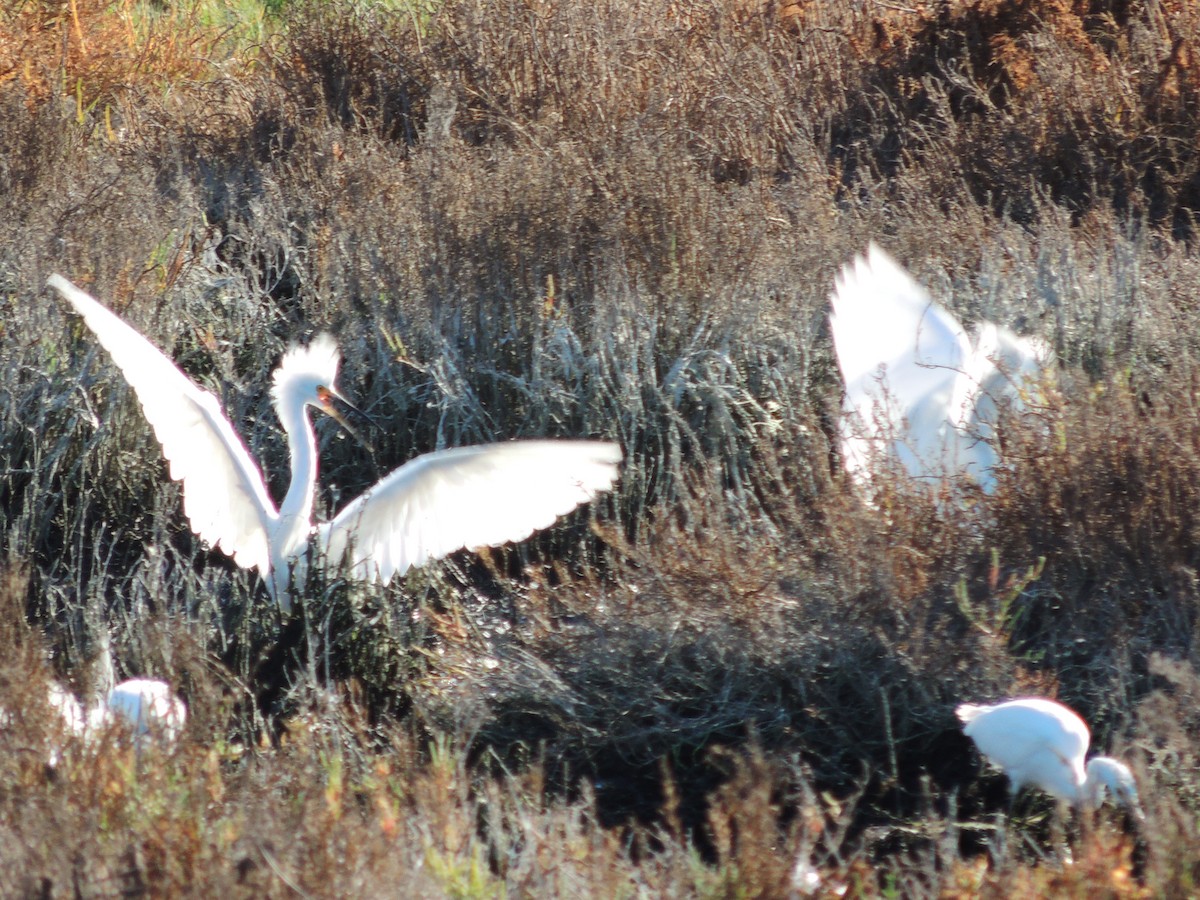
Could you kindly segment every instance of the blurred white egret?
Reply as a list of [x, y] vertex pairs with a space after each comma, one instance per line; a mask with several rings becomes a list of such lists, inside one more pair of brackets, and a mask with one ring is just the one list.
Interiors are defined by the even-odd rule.
[[54, 681], [49, 686], [49, 704], [61, 714], [65, 730], [89, 741], [109, 727], [118, 726], [130, 732], [139, 746], [150, 738], [168, 745], [173, 744], [181, 733], [187, 717], [186, 708], [164, 680], [136, 678], [117, 683], [109, 633], [104, 627], [97, 637], [98, 652], [91, 665], [93, 680], [91, 698], [85, 706], [67, 688]]
[[142, 335], [93, 298], [56, 274], [47, 282], [73, 305], [131, 384], [170, 464], [170, 477], [183, 483], [184, 508], [194, 531], [211, 546], [227, 553], [243, 568], [257, 568], [284, 613], [290, 611], [292, 586], [302, 582], [310, 538], [315, 542], [316, 558], [334, 567], [344, 563], [352, 577], [386, 583], [409, 568], [458, 550], [521, 540], [608, 489], [616, 482], [621, 454], [618, 444], [595, 441], [524, 441], [451, 449], [425, 454], [396, 469], [341, 510], [332, 521], [314, 525], [312, 520], [317, 469], [316, 439], [305, 408], [310, 405], [341, 420], [332, 401], [346, 402], [334, 387], [341, 356], [331, 336], [320, 335], [307, 347], [288, 350], [273, 376], [273, 403], [289, 442], [292, 480], [282, 504], [276, 509], [258, 467], [211, 393], [198, 387]]
[[118, 721], [131, 729], [135, 739], [143, 740], [147, 737], [157, 738], [168, 744], [174, 743], [181, 733], [187, 718], [186, 708], [180, 699], [175, 696], [166, 682], [154, 679], [134, 678], [117, 684], [107, 695], [105, 721]]
[[1135, 781], [1129, 767], [1111, 757], [1094, 757], [1084, 763], [1090, 739], [1088, 726], [1073, 710], [1055, 701], [1042, 698], [1022, 698], [991, 705], [962, 704], [955, 709], [964, 731], [974, 742], [982, 754], [1008, 775], [1012, 798], [1023, 786], [1035, 786], [1072, 805], [1093, 808], [1102, 802], [1105, 791], [1137, 817], [1142, 818]]
[[1032, 378], [1049, 358], [1049, 350], [1039, 341], [1021, 338], [990, 322], [980, 323], [973, 341], [956, 318], [937, 303], [893, 258], [872, 243], [865, 254], [843, 267], [831, 296], [831, 328], [837, 359], [847, 387], [842, 427], [842, 449], [846, 470], [860, 483], [866, 483], [881, 460], [892, 459], [902, 464], [911, 477], [937, 480], [968, 475], [990, 492], [996, 484], [992, 470], [998, 455], [989, 441], [997, 416], [997, 402], [1008, 401], [1019, 407], [1023, 380]]
[[[97, 695], [85, 706], [64, 686], [56, 682], [50, 684], [47, 697], [48, 705], [61, 716], [63, 733], [73, 735], [85, 741], [92, 741], [110, 727], [127, 730], [139, 748], [147, 741], [156, 741], [165, 746], [175, 744], [186, 722], [187, 711], [181, 700], [175, 696], [166, 681], [138, 678], [125, 681], [108, 690], [101, 686]], [[51, 766], [57, 765], [61, 747], [52, 738], [48, 760]]]

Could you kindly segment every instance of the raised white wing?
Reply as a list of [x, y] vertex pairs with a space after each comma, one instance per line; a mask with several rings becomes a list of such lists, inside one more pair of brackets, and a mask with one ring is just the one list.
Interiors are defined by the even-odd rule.
[[850, 406], [864, 414], [884, 395], [880, 383], [882, 374], [889, 404], [904, 413], [933, 395], [942, 395], [948, 404], [953, 384], [971, 354], [971, 344], [958, 319], [933, 301], [925, 289], [879, 247], [871, 243], [865, 256], [844, 267], [834, 284], [831, 321], [836, 354], [845, 382]]
[[604, 442], [536, 440], [510, 442], [445, 450], [422, 455], [392, 472], [341, 511], [333, 521], [318, 526], [319, 542], [330, 566], [346, 561], [354, 578], [386, 582], [410, 568], [460, 549], [493, 546], [523, 539], [606, 490], [616, 481], [622, 455], [618, 444]]
[[136, 395], [168, 461], [171, 478], [182, 482], [184, 508], [194, 532], [212, 547], [219, 548], [244, 568], [257, 568], [265, 575], [270, 569], [269, 535], [277, 510], [268, 495], [261, 472], [211, 393], [196, 386], [176, 365], [133, 328], [85, 292], [58, 275], [52, 275], [47, 282], [73, 306], [112, 357]]
[[843, 449], [851, 472], [868, 472], [872, 456], [891, 448], [913, 475], [927, 474], [930, 466], [940, 464], [953, 437], [947, 434], [949, 410], [959, 395], [964, 369], [971, 357], [971, 343], [958, 320], [932, 300], [923, 287], [878, 246], [871, 244], [865, 257], [859, 257], [840, 271], [831, 298], [831, 325], [836, 355], [846, 384], [846, 416], [843, 429]]
[[861, 480], [870, 476], [876, 460], [885, 456], [900, 462], [912, 477], [972, 476], [986, 492], [995, 487], [996, 450], [990, 441], [1001, 401], [1021, 406], [1022, 390], [1051, 357], [1048, 348], [1039, 341], [1021, 338], [991, 323], [982, 322], [973, 341], [955, 317], [933, 301], [925, 289], [880, 248], [871, 243], [865, 256], [842, 268], [831, 297], [831, 325], [837, 359], [846, 384], [845, 414], [842, 421], [842, 448], [847, 470]]

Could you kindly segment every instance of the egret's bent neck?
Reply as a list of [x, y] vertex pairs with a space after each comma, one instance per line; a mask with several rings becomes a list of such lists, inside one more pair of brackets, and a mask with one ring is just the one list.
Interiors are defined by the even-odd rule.
[[1137, 795], [1132, 773], [1126, 765], [1109, 757], [1094, 757], [1087, 763], [1085, 783], [1081, 786], [1082, 801], [1098, 807], [1103, 800], [1105, 791], [1109, 792], [1115, 803], [1126, 806], [1132, 810], [1138, 810]]

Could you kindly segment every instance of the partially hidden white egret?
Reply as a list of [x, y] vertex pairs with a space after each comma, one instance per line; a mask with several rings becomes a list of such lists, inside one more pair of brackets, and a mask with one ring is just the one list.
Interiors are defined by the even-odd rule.
[[457, 551], [521, 540], [613, 486], [622, 456], [618, 444], [600, 441], [528, 440], [442, 450], [422, 455], [396, 469], [343, 508], [331, 521], [313, 524], [317, 464], [316, 438], [305, 408], [312, 406], [341, 420], [333, 401], [347, 403], [335, 386], [341, 355], [331, 336], [320, 334], [306, 347], [292, 347], [273, 374], [273, 403], [289, 442], [292, 480], [281, 506], [275, 507], [260, 470], [211, 393], [197, 386], [163, 353], [105, 306], [57, 274], [47, 280], [83, 318], [133, 388], [169, 464], [171, 478], [182, 483], [184, 509], [194, 532], [212, 547], [221, 549], [243, 568], [256, 568], [284, 613], [290, 612], [294, 585], [302, 584], [311, 539], [315, 558], [360, 580], [387, 583], [410, 568]]
[[[48, 706], [61, 717], [62, 731], [90, 743], [110, 728], [127, 731], [139, 748], [149, 741], [164, 746], [172, 746], [181, 734], [187, 718], [186, 707], [166, 682], [156, 679], [136, 678], [119, 683], [110, 689], [100, 688], [97, 695], [86, 705], [78, 700], [70, 690], [55, 681], [50, 684], [47, 695]], [[61, 747], [52, 739], [48, 762], [53, 766], [57, 764]]]
[[173, 744], [181, 734], [187, 718], [186, 708], [167, 683], [158, 679], [134, 678], [115, 685], [108, 694], [106, 704], [106, 721], [119, 721], [124, 726], [131, 729], [135, 739], [157, 738], [167, 744]]
[[980, 323], [972, 339], [954, 316], [939, 304], [890, 256], [872, 242], [865, 254], [843, 267], [831, 295], [831, 327], [834, 347], [846, 390], [841, 432], [844, 465], [856, 482], [866, 485], [883, 460], [899, 462], [911, 477], [938, 482], [966, 475], [990, 493], [995, 487], [993, 468], [999, 457], [991, 441], [999, 404], [1008, 402], [1020, 409], [1023, 393], [1050, 357], [1048, 348], [1037, 340], [1022, 338], [990, 322]]
[[1045, 698], [1020, 698], [992, 705], [961, 704], [955, 709], [964, 731], [988, 760], [1007, 774], [1012, 798], [1025, 786], [1036, 787], [1076, 807], [1096, 808], [1103, 802], [1105, 791], [1138, 818], [1143, 818], [1133, 774], [1126, 765], [1111, 757], [1097, 756], [1084, 763], [1090, 740], [1089, 728], [1081, 717], [1065, 705]]

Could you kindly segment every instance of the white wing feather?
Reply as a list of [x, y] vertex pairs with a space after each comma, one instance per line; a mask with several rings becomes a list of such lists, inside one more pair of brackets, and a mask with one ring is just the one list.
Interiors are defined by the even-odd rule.
[[958, 320], [933, 300], [926, 290], [877, 245], [870, 244], [866, 257], [859, 257], [836, 278], [832, 302], [833, 313], [831, 319], [836, 351], [851, 402], [857, 409], [879, 397], [878, 382], [882, 365], [892, 397], [906, 409], [916, 400], [949, 384], [962, 369], [971, 352], [971, 343]]
[[983, 323], [974, 341], [954, 316], [933, 301], [928, 292], [886, 253], [872, 243], [866, 254], [841, 270], [831, 297], [831, 328], [838, 360], [846, 385], [846, 412], [842, 425], [843, 452], [848, 470], [860, 479], [869, 476], [874, 460], [891, 454], [915, 477], [970, 475], [988, 492], [994, 487], [995, 449], [987, 441], [997, 418], [997, 405], [1003, 398], [1019, 407], [1022, 381], [1033, 377], [1050, 357], [1047, 348], [1037, 340], [1023, 339], [991, 323]]
[[604, 442], [536, 440], [510, 442], [445, 450], [423, 455], [398, 468], [342, 510], [333, 521], [318, 526], [319, 542], [330, 566], [345, 560], [353, 577], [388, 583], [393, 576], [460, 549], [493, 546], [523, 539], [611, 487], [618, 477], [619, 445]]
[[268, 495], [261, 472], [211, 393], [198, 387], [155, 346], [100, 303], [59, 275], [52, 275], [47, 282], [73, 306], [112, 357], [135, 393], [168, 461], [172, 479], [182, 482], [184, 508], [194, 532], [214, 548], [220, 548], [244, 568], [258, 568], [264, 576], [270, 569], [269, 533], [277, 511]]
[[867, 470], [873, 456], [887, 449], [874, 443], [880, 438], [894, 442], [892, 448], [912, 474], [924, 474], [931, 462], [936, 464], [945, 453], [947, 410], [955, 400], [960, 377], [971, 355], [971, 343], [957, 319], [933, 301], [925, 289], [881, 249], [871, 243], [866, 257], [859, 257], [839, 274], [832, 297], [831, 325], [836, 353], [846, 386], [847, 418], [843, 432], [844, 448], [853, 471]]

